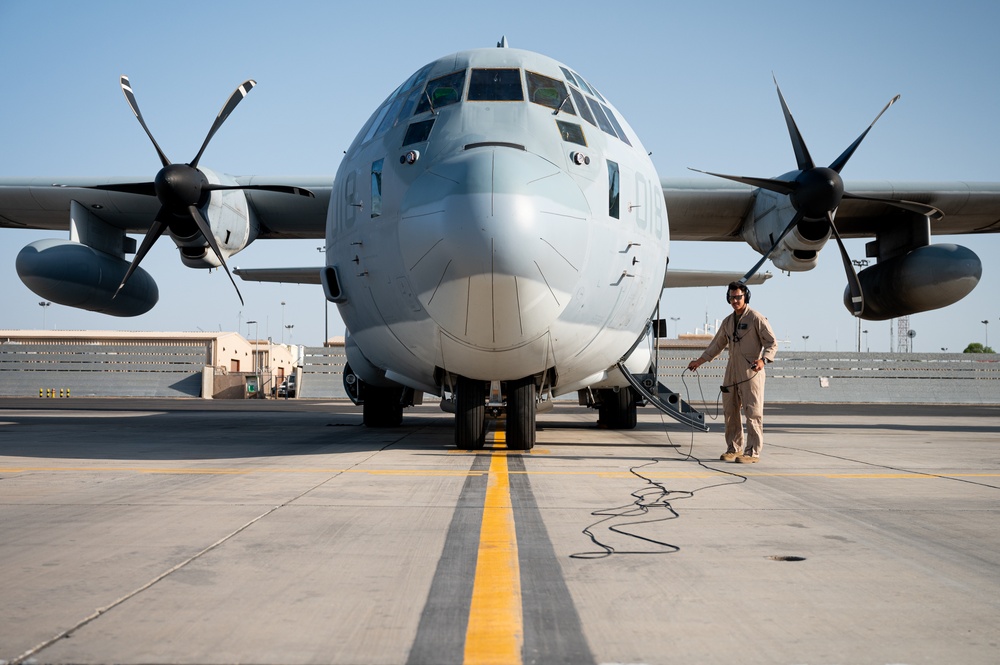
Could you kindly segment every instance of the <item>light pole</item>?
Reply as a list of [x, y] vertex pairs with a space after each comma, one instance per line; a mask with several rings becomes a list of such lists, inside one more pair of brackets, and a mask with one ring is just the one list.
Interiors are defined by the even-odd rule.
[[809, 338], [809, 336], [807, 335], [803, 335], [802, 338], [804, 341], [804, 351], [808, 350], [807, 349], [807, 341]]
[[678, 337], [677, 323], [680, 319], [680, 317], [670, 317], [670, 320], [674, 322], [675, 328], [675, 337], [673, 338], [677, 339]]
[[866, 353], [870, 352], [867, 341], [867, 336], [869, 331], [866, 329], [867, 330], [863, 330], [865, 346]]
[[51, 302], [47, 301], [41, 301], [38, 303], [42, 310], [43, 315], [42, 320], [42, 329], [45, 330], [46, 328], [45, 315], [48, 307], [51, 306]]
[[283, 345], [284, 341], [284, 319], [285, 307], [286, 303], [285, 301], [281, 301], [282, 313], [282, 325], [281, 342]]
[[289, 336], [290, 342], [292, 338], [291, 331], [294, 327], [294, 324], [288, 324], [290, 325], [286, 325], [283, 327], [289, 331]]
[[984, 337], [985, 335], [984, 347], [988, 347], [989, 346], [988, 341], [988, 325], [989, 321], [987, 320], [983, 320], [980, 322], [984, 324]]

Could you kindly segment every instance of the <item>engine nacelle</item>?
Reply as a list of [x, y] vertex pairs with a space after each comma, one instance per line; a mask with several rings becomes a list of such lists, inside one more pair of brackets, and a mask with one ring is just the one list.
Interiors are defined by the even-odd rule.
[[[968, 248], [952, 244], [936, 244], [916, 248], [905, 254], [879, 263], [858, 273], [864, 299], [864, 309], [860, 317], [866, 320], [885, 320], [948, 306], [968, 295], [978, 283], [982, 274], [982, 265], [978, 256]], [[844, 303], [848, 310], [853, 312], [848, 286], [844, 294]]]
[[[776, 268], [789, 272], [798, 272], [810, 270], [816, 267], [819, 253], [831, 236], [830, 224], [824, 220], [817, 221], [804, 219], [786, 235], [772, 253], [769, 258]], [[741, 234], [745, 241], [759, 253], [764, 254], [769, 250], [774, 241], [786, 227], [796, 213], [787, 196], [775, 194], [766, 190], [759, 190], [754, 203], [753, 217], [745, 221]]]
[[[212, 192], [204, 213], [224, 255], [227, 259], [245, 248], [258, 237], [260, 227], [259, 222], [251, 212], [245, 192], [238, 190], [221, 190]], [[183, 229], [172, 226], [170, 230], [170, 236], [180, 251], [182, 261], [186, 267], [198, 269], [212, 269], [221, 267], [221, 263], [209, 246], [207, 241], [192, 222], [190, 228]], [[231, 177], [202, 167], [201, 170], [211, 184], [236, 185], [236, 181]]]
[[149, 311], [158, 302], [158, 288], [152, 277], [140, 267], [136, 269], [123, 289], [114, 297], [130, 263], [123, 259], [102, 252], [80, 243], [56, 239], [46, 239], [33, 242], [23, 248], [16, 257], [16, 270], [23, 283], [36, 294], [47, 300], [68, 306], [120, 317], [138, 316]]

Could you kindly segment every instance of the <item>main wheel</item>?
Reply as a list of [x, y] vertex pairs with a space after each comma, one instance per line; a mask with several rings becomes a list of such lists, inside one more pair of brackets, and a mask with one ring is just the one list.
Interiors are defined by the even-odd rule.
[[375, 428], [391, 428], [401, 426], [403, 408], [401, 400], [402, 388], [383, 387], [364, 385], [363, 421], [365, 426]]
[[519, 380], [507, 382], [506, 437], [508, 450], [531, 450], [535, 444], [536, 434], [536, 385], [533, 377], [528, 377]]
[[599, 409], [599, 424], [609, 429], [635, 429], [637, 422], [637, 406], [631, 388], [624, 387], [617, 390], [611, 389], [599, 389], [600, 404]]
[[486, 382], [459, 377], [455, 388], [456, 396], [456, 417], [455, 440], [456, 445], [459, 449], [468, 450], [482, 449], [485, 443], [486, 393]]

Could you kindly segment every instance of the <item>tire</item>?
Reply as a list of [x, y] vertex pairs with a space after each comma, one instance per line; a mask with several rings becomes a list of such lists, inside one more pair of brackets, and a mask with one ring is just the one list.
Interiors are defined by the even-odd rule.
[[519, 380], [507, 382], [506, 438], [508, 450], [531, 450], [534, 446], [536, 438], [536, 386], [533, 377], [528, 377]]
[[626, 387], [617, 390], [611, 389], [602, 389], [598, 391], [600, 396], [601, 403], [599, 409], [599, 424], [605, 428], [614, 430], [629, 429], [635, 429], [637, 422], [637, 405], [631, 389]]
[[366, 385], [364, 389], [363, 420], [365, 426], [373, 428], [393, 428], [401, 425], [403, 408], [401, 401], [401, 388], [381, 387]]
[[486, 411], [486, 382], [459, 377], [455, 388], [456, 394], [456, 414], [455, 443], [458, 448], [464, 450], [477, 450], [484, 448], [486, 429], [485, 425]]

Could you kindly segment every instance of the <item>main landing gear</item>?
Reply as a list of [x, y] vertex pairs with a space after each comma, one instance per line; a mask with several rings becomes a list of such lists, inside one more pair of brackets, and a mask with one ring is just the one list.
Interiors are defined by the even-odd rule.
[[626, 430], [635, 429], [637, 422], [637, 403], [633, 391], [626, 387], [610, 389], [600, 389], [595, 391], [599, 402], [598, 411], [598, 425], [603, 428], [615, 430]]
[[[488, 382], [458, 377], [455, 387], [456, 420], [455, 437], [456, 447], [465, 450], [481, 450], [485, 444], [487, 407], [486, 403]], [[508, 450], [529, 450], [534, 447], [536, 418], [536, 385], [533, 377], [526, 377], [522, 379], [504, 382], [506, 398], [506, 442]]]

